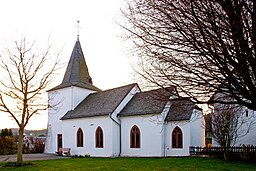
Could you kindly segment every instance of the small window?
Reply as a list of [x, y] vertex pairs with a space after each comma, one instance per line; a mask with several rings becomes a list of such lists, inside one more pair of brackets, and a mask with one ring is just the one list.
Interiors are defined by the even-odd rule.
[[77, 132], [77, 147], [83, 147], [83, 132], [81, 128], [79, 128]]
[[183, 141], [182, 143], [183, 139], [182, 141], [183, 137], [182, 132], [180, 128], [176, 126], [173, 131], [172, 134], [172, 148], [182, 148], [183, 146]]
[[248, 117], [248, 110], [246, 110], [246, 117]]
[[89, 78], [89, 83], [92, 84], [93, 84], [92, 79], [93, 78]]
[[101, 128], [102, 127], [98, 127], [96, 130], [95, 136], [96, 138], [96, 148], [103, 148], [103, 132]]
[[130, 148], [140, 148], [140, 132], [139, 128], [135, 125], [131, 128], [130, 135]]

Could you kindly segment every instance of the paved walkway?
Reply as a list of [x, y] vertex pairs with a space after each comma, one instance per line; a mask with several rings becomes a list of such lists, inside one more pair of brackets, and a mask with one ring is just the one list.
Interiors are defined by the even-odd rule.
[[[23, 160], [25, 161], [42, 160], [60, 159], [65, 159], [70, 157], [58, 156], [54, 155], [56, 154], [49, 154], [39, 153], [37, 154], [23, 154]], [[13, 162], [17, 161], [17, 155], [0, 155], [0, 162]]]

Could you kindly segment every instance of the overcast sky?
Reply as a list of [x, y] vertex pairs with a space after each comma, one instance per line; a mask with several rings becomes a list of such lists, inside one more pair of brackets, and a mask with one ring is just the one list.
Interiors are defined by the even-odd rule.
[[[95, 85], [103, 90], [135, 82], [132, 73], [132, 60], [127, 49], [127, 45], [121, 37], [124, 31], [115, 22], [122, 22], [122, 19], [120, 10], [125, 4], [124, 0], [101, 0], [97, 1], [87, 0], [7, 0], [0, 0], [0, 47], [5, 46], [6, 42], [12, 42], [22, 35], [26, 35], [30, 41], [35, 40], [39, 42], [47, 39], [50, 35], [50, 40], [53, 42], [54, 50], [59, 51], [62, 49], [60, 56], [63, 62], [67, 63], [70, 56], [77, 37], [76, 21], [80, 20], [80, 40], [83, 50], [89, 71]], [[27, 129], [37, 129], [46, 128], [47, 120], [47, 115], [43, 114], [31, 120], [31, 124], [27, 125]], [[0, 113], [0, 128], [11, 127], [18, 127], [9, 119], [5, 113]], [[55, 84], [59, 84], [63, 77], [63, 72], [57, 80]]]

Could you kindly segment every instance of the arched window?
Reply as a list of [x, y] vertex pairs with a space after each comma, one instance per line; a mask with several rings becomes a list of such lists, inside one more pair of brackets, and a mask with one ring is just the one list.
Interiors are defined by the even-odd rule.
[[81, 128], [79, 128], [77, 132], [77, 147], [83, 147], [83, 132]]
[[103, 132], [101, 127], [98, 127], [96, 130], [95, 136], [96, 138], [96, 148], [103, 148]]
[[183, 137], [181, 129], [177, 126], [176, 126], [173, 131], [172, 134], [172, 148], [181, 148], [183, 147], [183, 143], [182, 140], [183, 142]]
[[140, 148], [140, 132], [139, 128], [135, 125], [131, 128], [130, 135], [130, 148]]

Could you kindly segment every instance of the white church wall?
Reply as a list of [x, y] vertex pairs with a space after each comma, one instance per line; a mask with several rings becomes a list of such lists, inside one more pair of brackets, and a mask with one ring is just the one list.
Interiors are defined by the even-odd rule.
[[[122, 156], [145, 157], [147, 157], [162, 156], [162, 152], [161, 148], [162, 146], [161, 139], [162, 141], [163, 127], [162, 122], [158, 121], [162, 119], [160, 115], [140, 115], [138, 116], [125, 116], [120, 118], [121, 120], [121, 135], [122, 133], [121, 142], [122, 142], [121, 153]], [[135, 125], [140, 129], [140, 148], [130, 148], [130, 132], [131, 128]]]
[[112, 156], [119, 156], [120, 154], [121, 149], [119, 148], [121, 147], [120, 144], [120, 124], [119, 126], [116, 122], [112, 121]]
[[[112, 126], [112, 122], [114, 122], [109, 118], [109, 114], [105, 116], [90, 117], [84, 118], [74, 119], [64, 120], [63, 123], [63, 147], [70, 148], [71, 148], [71, 155], [89, 155], [95, 157], [110, 157], [114, 155], [113, 152]], [[103, 148], [96, 148], [95, 135], [96, 130], [99, 126], [102, 128], [103, 132]], [[77, 147], [76, 137], [77, 133], [77, 129], [81, 128], [84, 136], [83, 147]]]
[[205, 147], [205, 121], [203, 116], [202, 111], [194, 109], [190, 119], [190, 146], [194, 146]]
[[57, 150], [57, 134], [62, 134], [62, 121], [59, 119], [62, 117], [70, 110], [71, 110], [79, 104], [85, 97], [89, 95], [89, 93], [92, 93], [93, 91], [76, 87], [67, 87], [69, 88], [65, 88], [48, 92], [49, 105], [54, 107], [48, 109], [48, 118], [47, 133], [47, 137], [45, 149], [45, 153], [55, 153]]
[[111, 116], [114, 121], [113, 120], [112, 126], [113, 138], [112, 136], [113, 148], [113, 152], [112, 152], [114, 156], [119, 156], [120, 154], [121, 149], [120, 138], [120, 126], [121, 122], [119, 118], [117, 116], [120, 112], [127, 104], [132, 98], [136, 93], [140, 91], [139, 87], [136, 84], [131, 90], [118, 106], [112, 114]]
[[57, 90], [48, 92], [49, 105], [54, 107], [48, 109], [48, 119], [47, 132], [47, 136], [45, 148], [45, 153], [55, 153], [57, 150], [57, 134], [61, 134], [62, 132], [62, 122], [60, 119], [67, 111], [71, 109], [71, 99], [68, 97], [71, 97], [72, 92], [70, 88], [66, 88], [66, 89]]
[[[190, 132], [190, 122], [188, 121], [171, 121], [173, 122], [169, 122], [166, 124], [165, 133], [165, 147], [166, 145], [165, 151], [165, 155], [168, 156], [188, 156], [190, 155], [189, 150], [190, 142], [190, 138], [188, 137], [191, 137]], [[173, 129], [177, 126], [181, 129], [182, 133], [183, 143], [183, 147], [181, 148], [172, 148], [172, 133]]]

